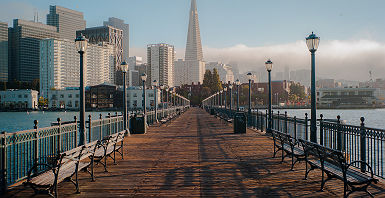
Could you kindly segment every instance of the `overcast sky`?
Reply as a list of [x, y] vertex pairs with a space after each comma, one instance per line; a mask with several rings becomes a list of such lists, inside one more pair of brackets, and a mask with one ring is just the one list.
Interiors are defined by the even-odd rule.
[[[373, 70], [374, 78], [380, 78], [385, 76], [385, 0], [324, 0], [320, 1], [292, 0], [197, 0], [204, 56], [206, 61], [238, 62], [241, 72], [261, 66], [267, 58], [271, 58], [275, 64], [274, 69], [281, 72], [286, 65], [292, 70], [309, 68], [310, 57], [303, 39], [313, 30], [322, 39], [317, 53], [317, 75], [324, 78], [330, 78], [354, 80], [369, 80], [369, 70]], [[12, 25], [12, 19], [17, 18], [33, 20], [34, 12], [38, 12], [40, 21], [44, 22], [50, 5], [58, 5], [84, 12], [88, 27], [103, 25], [101, 24], [111, 16], [123, 19], [130, 24], [130, 37], [131, 55], [145, 56], [145, 45], [152, 43], [167, 43], [175, 45], [178, 59], [183, 57], [187, 34], [188, 16], [190, 0], [42, 0], [0, 0], [0, 21], [5, 21]]]

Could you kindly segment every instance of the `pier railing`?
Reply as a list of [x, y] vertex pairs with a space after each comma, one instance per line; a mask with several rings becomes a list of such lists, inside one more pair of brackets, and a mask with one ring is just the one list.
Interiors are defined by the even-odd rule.
[[[333, 149], [339, 150], [344, 152], [348, 163], [350, 163], [358, 160], [367, 162], [372, 168], [376, 176], [383, 178], [385, 178], [385, 130], [366, 127], [364, 122], [364, 118], [362, 117], [360, 126], [349, 125], [342, 122], [340, 116], [337, 116], [337, 119], [330, 119], [326, 120], [322, 115], [317, 120], [317, 134], [318, 138], [317, 143]], [[272, 119], [272, 129], [288, 134], [295, 138], [299, 139], [310, 140], [310, 120], [306, 113], [303, 118], [289, 117], [286, 112], [282, 114], [278, 110], [275, 114], [273, 110]], [[250, 114], [246, 112], [248, 119], [248, 126], [263, 131], [267, 131], [268, 121], [269, 118], [267, 110], [254, 110]], [[232, 117], [237, 111], [226, 109], [222, 106], [205, 106], [204, 108], [210, 112], [213, 108], [216, 113]], [[352, 165], [365, 171], [366, 167], [360, 163], [356, 163]]]
[[[28, 176], [28, 171], [37, 163], [42, 163], [49, 164], [53, 157], [55, 157], [58, 153], [70, 150], [80, 145], [80, 139], [79, 122], [75, 116], [73, 121], [62, 122], [60, 118], [49, 127], [40, 128], [36, 119], [34, 122], [34, 129], [21, 131], [12, 133], [2, 132], [0, 135], [0, 192], [6, 190], [8, 186], [24, 179]], [[123, 116], [116, 114], [109, 114], [104, 119], [100, 113], [99, 118], [93, 118], [89, 116], [86, 122], [85, 138], [87, 143], [97, 140], [101, 140], [109, 135], [120, 132], [124, 130], [123, 124]], [[179, 106], [157, 111], [157, 116], [159, 120], [173, 113], [182, 113], [189, 106]], [[150, 125], [155, 123], [155, 112], [151, 111], [147, 113], [147, 123]], [[34, 170], [38, 172], [43, 170]]]

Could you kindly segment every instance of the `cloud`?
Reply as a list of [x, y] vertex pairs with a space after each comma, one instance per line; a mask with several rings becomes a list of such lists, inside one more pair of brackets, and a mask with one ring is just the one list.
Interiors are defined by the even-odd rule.
[[17, 2], [9, 2], [7, 3], [3, 3], [0, 7], [0, 20], [4, 22], [7, 22], [9, 26], [13, 26], [13, 19], [33, 20], [35, 12], [39, 12], [38, 13], [39, 22], [45, 23], [46, 19], [46, 15], [48, 12], [48, 10], [40, 9], [31, 5], [27, 3]]
[[[330, 78], [352, 80], [359, 80], [363, 81], [369, 79], [369, 70], [373, 71], [374, 78], [382, 78], [385, 74], [385, 44], [370, 40], [338, 41], [340, 40], [326, 41], [321, 41], [320, 46], [316, 54], [316, 66], [317, 76], [324, 78]], [[270, 57], [274, 63], [274, 69], [277, 71], [283, 71], [286, 66], [291, 70], [302, 69], [310, 69], [310, 53], [307, 49], [306, 45], [304, 41], [299, 41], [291, 43], [276, 45], [256, 47], [251, 47], [241, 44], [226, 48], [218, 48], [204, 47], [204, 52], [205, 60], [210, 61], [220, 61], [225, 63], [234, 62], [238, 63], [240, 71], [254, 70], [264, 66], [264, 62]]]

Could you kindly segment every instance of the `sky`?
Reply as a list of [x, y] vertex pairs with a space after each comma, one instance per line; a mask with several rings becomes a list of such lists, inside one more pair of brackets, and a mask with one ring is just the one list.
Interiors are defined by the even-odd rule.
[[[372, 70], [373, 78], [380, 78], [385, 75], [385, 11], [385, 0], [325, 0], [319, 1], [297, 0], [197, 0], [200, 26], [205, 61], [236, 62], [241, 72], [260, 68], [267, 59], [271, 58], [274, 63], [274, 71], [283, 71], [285, 66], [293, 70], [310, 68], [310, 55], [303, 40], [313, 31], [322, 38], [317, 54], [317, 75], [323, 78], [329, 78], [365, 81], [369, 79], [369, 70]], [[58, 5], [83, 12], [87, 23], [88, 27], [99, 26], [110, 17], [120, 18], [130, 25], [130, 56], [145, 56], [147, 44], [158, 43], [167, 43], [175, 46], [178, 58], [183, 58], [186, 41], [190, 2], [189, 0], [41, 0], [0, 0], [0, 21], [5, 21], [12, 25], [12, 19], [17, 18], [33, 20], [34, 12], [39, 12], [39, 21], [44, 22], [50, 5]]]

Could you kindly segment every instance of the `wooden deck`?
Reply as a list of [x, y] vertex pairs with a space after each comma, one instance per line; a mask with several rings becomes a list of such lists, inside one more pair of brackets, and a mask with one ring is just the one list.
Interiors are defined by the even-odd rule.
[[[109, 172], [104, 173], [101, 165], [96, 168], [96, 182], [90, 182], [89, 177], [86, 173], [81, 173], [80, 188], [82, 194], [74, 194], [76, 188], [70, 183], [60, 183], [59, 188], [59, 196], [66, 197], [172, 197], [178, 196], [183, 197], [343, 197], [343, 183], [339, 181], [331, 181], [326, 183], [325, 192], [320, 192], [320, 171], [311, 171], [308, 180], [304, 180], [304, 163], [297, 164], [294, 171], [290, 171], [290, 158], [281, 164], [279, 158], [272, 158], [273, 143], [271, 139], [256, 131], [248, 130], [247, 134], [238, 135], [232, 133], [232, 127], [217, 119], [200, 109], [192, 108], [167, 126], [151, 127], [146, 135], [133, 135], [125, 139], [124, 160], [118, 160], [118, 165], [114, 165], [109, 161]], [[25, 197], [33, 195], [33, 191], [22, 186], [14, 187], [6, 197]], [[376, 197], [385, 197], [385, 187], [383, 182], [369, 188]], [[352, 197], [367, 196], [363, 193], [354, 193]]]

